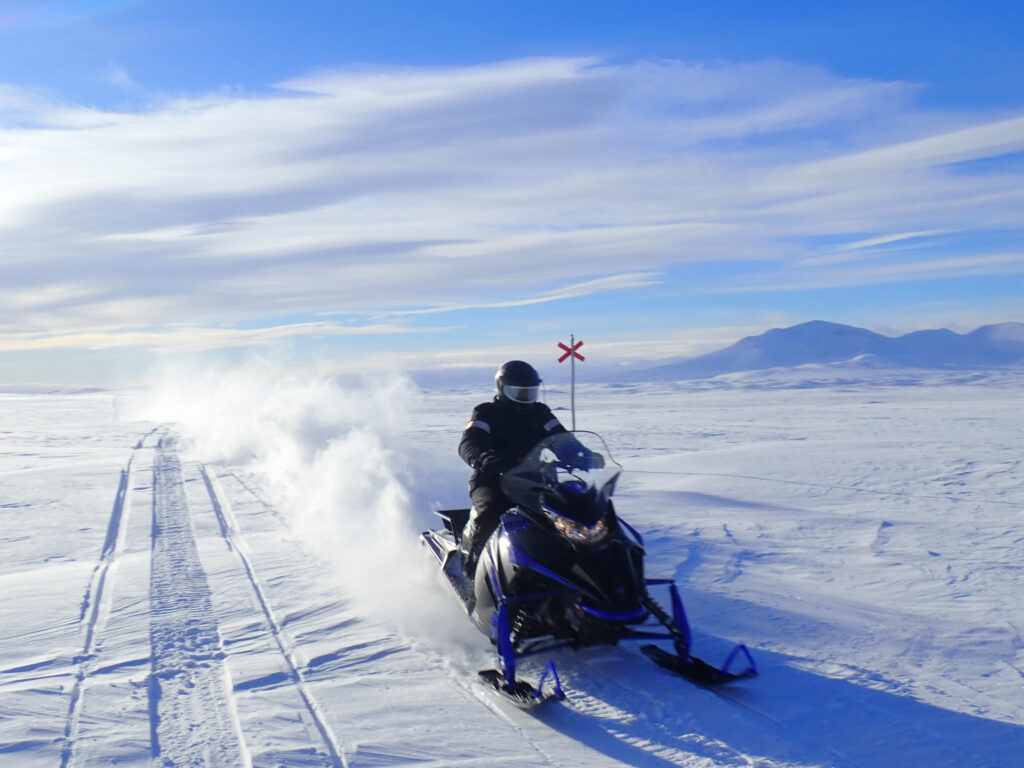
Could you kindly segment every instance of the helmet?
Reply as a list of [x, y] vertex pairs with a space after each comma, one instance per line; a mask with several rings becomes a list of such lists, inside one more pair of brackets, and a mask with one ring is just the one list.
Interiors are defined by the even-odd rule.
[[537, 402], [541, 380], [536, 370], [530, 365], [522, 361], [515, 360], [506, 362], [499, 367], [495, 375], [495, 387], [499, 400], [524, 405]]

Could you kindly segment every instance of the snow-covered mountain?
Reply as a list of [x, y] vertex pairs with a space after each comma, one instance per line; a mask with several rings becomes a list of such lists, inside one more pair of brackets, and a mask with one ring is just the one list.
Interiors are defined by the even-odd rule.
[[867, 368], [915, 368], [963, 370], [999, 368], [1024, 364], [1024, 323], [1006, 323], [985, 326], [965, 335], [945, 329], [919, 331], [893, 338], [861, 328], [823, 321], [813, 321], [791, 327], [773, 329], [763, 334], [744, 338], [723, 350], [634, 372], [633, 377], [645, 380], [661, 380], [701, 378], [730, 373], [809, 365], [852, 364]]

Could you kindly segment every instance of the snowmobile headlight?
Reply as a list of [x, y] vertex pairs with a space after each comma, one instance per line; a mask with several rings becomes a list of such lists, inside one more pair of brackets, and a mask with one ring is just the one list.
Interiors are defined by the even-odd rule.
[[555, 516], [554, 521], [556, 530], [568, 540], [573, 543], [578, 544], [590, 545], [598, 543], [608, 535], [608, 525], [603, 517], [591, 526], [587, 526], [562, 516]]

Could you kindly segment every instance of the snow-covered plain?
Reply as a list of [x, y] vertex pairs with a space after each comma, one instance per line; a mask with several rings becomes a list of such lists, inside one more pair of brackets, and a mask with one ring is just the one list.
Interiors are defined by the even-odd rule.
[[[471, 628], [415, 537], [434, 522], [430, 507], [465, 505], [466, 469], [455, 454], [458, 433], [487, 388], [419, 392], [399, 379], [373, 388], [236, 371], [193, 376], [148, 392], [0, 396], [0, 766], [200, 765], [279, 766], [1011, 766], [1024, 764], [1024, 468], [1024, 375], [806, 370], [734, 375], [678, 384], [580, 387], [577, 426], [601, 433], [626, 469], [617, 494], [619, 512], [646, 536], [649, 575], [677, 578], [695, 630], [697, 655], [718, 662], [736, 640], [749, 644], [762, 673], [717, 694], [695, 687], [654, 666], [631, 645], [556, 654], [569, 699], [529, 714], [509, 707], [475, 683], [475, 671], [494, 664], [486, 639]], [[568, 393], [551, 389], [546, 398], [568, 424]]]

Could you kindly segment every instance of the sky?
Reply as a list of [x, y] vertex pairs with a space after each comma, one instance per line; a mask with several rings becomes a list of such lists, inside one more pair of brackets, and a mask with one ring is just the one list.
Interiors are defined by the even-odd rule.
[[590, 370], [700, 354], [772, 328], [820, 318], [895, 334], [936, 326], [965, 332], [987, 323], [1024, 320], [1024, 8], [1019, 2], [534, 2], [275, 2], [115, 0], [0, 0], [0, 385], [110, 386], [138, 381], [150, 368], [182, 361], [232, 364], [257, 356], [289, 367], [364, 371], [494, 366], [509, 358], [529, 358], [549, 381], [568, 375], [556, 343], [582, 339]]

